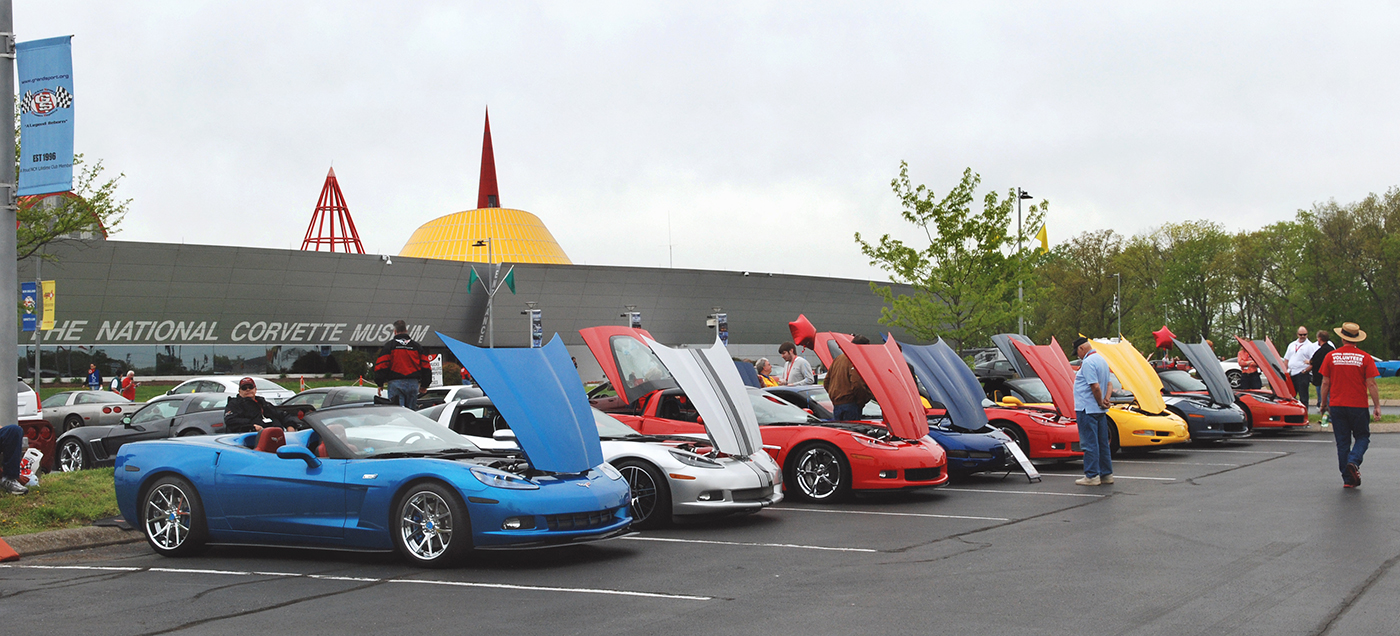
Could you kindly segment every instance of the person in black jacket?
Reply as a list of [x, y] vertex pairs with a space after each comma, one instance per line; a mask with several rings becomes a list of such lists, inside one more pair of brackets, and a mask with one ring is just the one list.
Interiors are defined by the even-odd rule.
[[288, 432], [296, 430], [299, 422], [296, 418], [277, 409], [265, 399], [256, 395], [256, 384], [252, 378], [246, 377], [240, 380], [238, 395], [228, 400], [224, 414], [225, 431], [231, 433], [244, 433], [258, 431], [270, 426], [280, 426]]
[[[1319, 347], [1310, 360], [1311, 370], [1311, 383], [1315, 386], [1321, 387], [1323, 377], [1320, 372], [1322, 364], [1328, 354], [1336, 348], [1330, 342], [1329, 333], [1324, 329], [1317, 332], [1317, 343]], [[1327, 405], [1327, 396], [1319, 391], [1318, 402], [1319, 410], [1324, 412]]]
[[387, 398], [412, 410], [416, 410], [417, 396], [425, 392], [431, 382], [431, 369], [421, 346], [408, 335], [405, 321], [397, 320], [393, 324], [395, 331], [393, 337], [384, 344], [374, 365], [375, 383], [382, 389], [387, 385]]

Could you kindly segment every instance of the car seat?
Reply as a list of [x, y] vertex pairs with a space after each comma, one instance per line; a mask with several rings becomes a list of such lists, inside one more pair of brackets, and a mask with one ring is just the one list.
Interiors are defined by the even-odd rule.
[[[343, 425], [335, 424], [331, 424], [326, 427], [330, 432], [344, 442], [346, 439], [346, 433]], [[318, 457], [326, 458], [328, 455], [324, 441], [317, 446], [317, 453]], [[356, 450], [352, 445], [352, 450]]]
[[275, 453], [277, 449], [285, 444], [285, 430], [279, 427], [265, 427], [259, 432], [256, 445], [254, 450], [261, 452]]

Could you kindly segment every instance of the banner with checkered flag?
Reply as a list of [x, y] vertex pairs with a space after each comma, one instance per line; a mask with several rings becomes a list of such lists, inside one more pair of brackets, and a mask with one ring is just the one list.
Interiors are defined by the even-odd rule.
[[74, 94], [71, 35], [17, 43], [15, 47], [18, 76], [17, 90], [20, 115], [20, 155], [18, 196], [42, 195], [72, 191], [73, 186]]

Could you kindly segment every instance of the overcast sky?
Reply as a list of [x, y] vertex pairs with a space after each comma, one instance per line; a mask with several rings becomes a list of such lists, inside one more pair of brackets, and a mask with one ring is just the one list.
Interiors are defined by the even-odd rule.
[[475, 207], [484, 109], [490, 106], [502, 204], [538, 214], [575, 263], [652, 266], [679, 266], [878, 279], [851, 239], [854, 232], [912, 237], [888, 184], [906, 159], [913, 179], [944, 194], [968, 166], [999, 192], [1018, 186], [1052, 203], [1048, 230], [1053, 243], [1088, 229], [1113, 228], [1128, 235], [1171, 220], [1213, 219], [1236, 231], [1292, 218], [1296, 210], [1332, 198], [1345, 202], [1400, 184], [1396, 158], [1400, 145], [1400, 10], [1395, 3], [1082, 3], [706, 2], [702, 3], [354, 2], [99, 2], [15, 0], [15, 27], [20, 41], [73, 34], [77, 150], [126, 175], [121, 192], [135, 201], [117, 239], [298, 248], [332, 161], [367, 252], [396, 254], [416, 227], [438, 216]]

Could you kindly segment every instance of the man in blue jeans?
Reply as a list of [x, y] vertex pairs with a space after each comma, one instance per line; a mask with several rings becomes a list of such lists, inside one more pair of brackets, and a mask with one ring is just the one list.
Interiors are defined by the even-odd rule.
[[389, 399], [412, 410], [417, 410], [417, 396], [426, 391], [431, 382], [431, 368], [421, 346], [408, 335], [405, 321], [399, 319], [393, 323], [394, 336], [384, 344], [374, 366], [375, 383], [382, 388], [387, 385]]
[[[1370, 440], [1369, 425], [1373, 414], [1377, 419], [1382, 415], [1377, 380], [1379, 372], [1372, 356], [1357, 347], [1367, 336], [1357, 323], [1347, 322], [1335, 330], [1343, 342], [1342, 346], [1327, 354], [1319, 368], [1323, 379], [1320, 390], [1326, 398], [1322, 412], [1330, 413], [1344, 488], [1357, 488], [1361, 485], [1360, 468]], [[1374, 408], [1368, 413], [1367, 402], [1368, 395]]]
[[0, 458], [3, 468], [0, 472], [0, 489], [12, 494], [21, 495], [27, 494], [28, 488], [19, 482], [21, 461], [23, 456], [22, 443], [24, 433], [20, 426], [15, 424], [0, 427]]
[[1077, 480], [1076, 485], [1093, 486], [1113, 483], [1111, 456], [1111, 442], [1107, 412], [1110, 402], [1110, 370], [1104, 358], [1094, 350], [1089, 340], [1082, 336], [1074, 341], [1074, 348], [1081, 362], [1073, 387], [1077, 425], [1083, 454], [1085, 477]]

